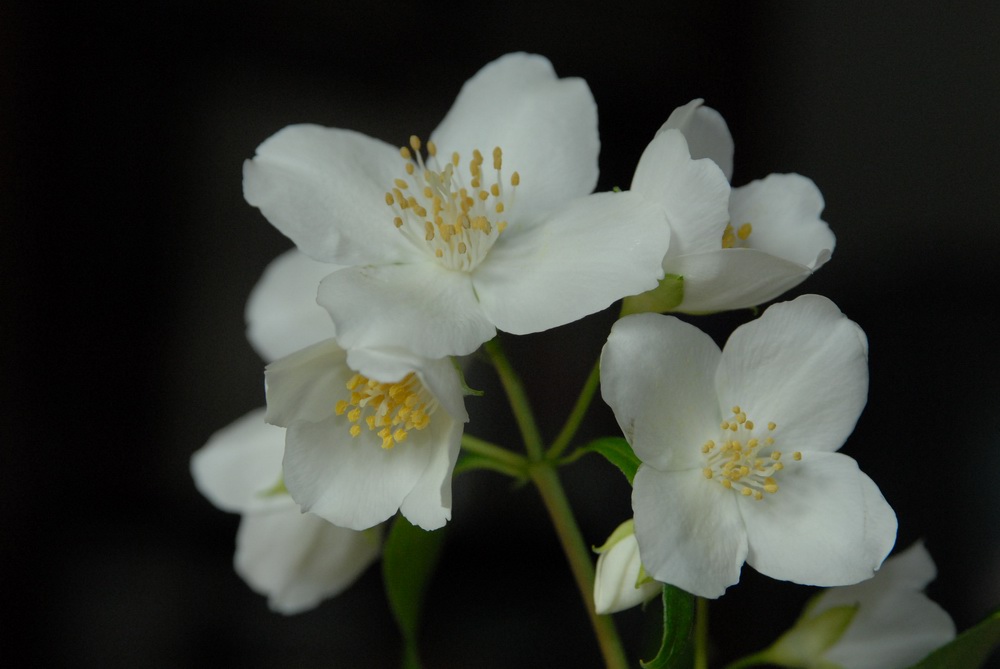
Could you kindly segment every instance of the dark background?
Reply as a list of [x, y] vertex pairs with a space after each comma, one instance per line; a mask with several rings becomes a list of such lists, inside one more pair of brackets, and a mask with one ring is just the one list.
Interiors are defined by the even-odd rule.
[[[45, 3], [8, 3], [0, 12], [0, 129], [2, 375], [0, 495], [5, 623], [0, 648], [4, 665], [20, 651], [36, 666], [111, 667], [393, 667], [399, 648], [375, 568], [343, 596], [292, 619], [270, 613], [230, 568], [237, 517], [217, 511], [193, 490], [187, 460], [212, 432], [263, 402], [261, 364], [243, 338], [243, 302], [267, 261], [291, 245], [241, 198], [241, 164], [267, 136], [293, 121], [353, 128], [401, 145], [412, 132], [426, 137], [447, 110], [462, 83], [488, 61], [508, 51], [531, 50], [549, 56], [560, 75], [586, 78], [599, 105], [602, 143], [600, 188], [627, 187], [640, 152], [674, 107], [700, 96], [724, 114], [736, 139], [735, 185], [775, 172], [805, 173], [821, 187], [838, 244], [833, 260], [798, 291], [824, 293], [867, 330], [871, 343], [871, 400], [846, 450], [876, 482], [900, 516], [898, 547], [923, 537], [941, 571], [930, 591], [964, 630], [1000, 603], [1000, 460], [996, 266], [1000, 157], [1000, 4], [931, 7], [918, 3], [604, 3], [506, 3], [463, 10], [457, 3], [209, 2], [177, 1], [52, 9]], [[448, 548], [431, 592], [423, 643], [428, 667], [600, 666], [586, 619], [536, 493], [492, 474], [476, 472], [457, 479]], [[541, 335], [506, 340], [513, 361], [524, 373], [547, 435], [554, 435], [614, 317], [605, 314]], [[743, 582], [711, 609], [718, 661], [762, 646], [793, 621], [809, 589], [770, 581], [745, 569]], [[627, 484], [602, 461], [584, 459], [564, 474], [587, 541], [598, 544], [629, 512]], [[468, 378], [489, 397], [469, 400], [472, 434], [502, 441], [511, 421], [489, 369], [473, 365]], [[644, 619], [638, 610], [618, 617], [628, 648], [641, 653]], [[614, 433], [611, 412], [598, 402], [584, 435]], [[748, 315], [738, 313], [698, 321], [721, 339]]]

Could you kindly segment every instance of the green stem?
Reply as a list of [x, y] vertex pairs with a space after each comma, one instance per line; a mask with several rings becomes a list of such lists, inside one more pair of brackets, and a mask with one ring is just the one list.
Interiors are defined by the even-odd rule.
[[544, 453], [543, 441], [528, 400], [523, 384], [507, 358], [497, 337], [485, 343], [485, 350], [496, 370], [507, 395], [516, 421], [519, 427], [528, 457], [533, 461], [539, 461], [543, 459]]
[[575, 435], [588, 409], [600, 382], [600, 361], [598, 360], [594, 365], [580, 393], [574, 406], [563, 427], [548, 451], [547, 457], [552, 460], [557, 459], [568, 446]]
[[696, 613], [694, 635], [694, 658], [693, 669], [707, 669], [708, 665], [707, 640], [708, 640], [708, 615], [709, 605], [708, 600], [702, 597], [696, 597]]
[[548, 462], [539, 462], [532, 465], [529, 470], [531, 478], [538, 488], [570, 566], [573, 575], [582, 597], [606, 665], [607, 669], [625, 669], [629, 665], [611, 615], [597, 615], [593, 598], [594, 570], [591, 555], [576, 522], [555, 468]]
[[525, 457], [495, 444], [468, 434], [462, 434], [461, 445], [464, 450], [485, 457], [521, 471], [524, 476], [528, 462]]

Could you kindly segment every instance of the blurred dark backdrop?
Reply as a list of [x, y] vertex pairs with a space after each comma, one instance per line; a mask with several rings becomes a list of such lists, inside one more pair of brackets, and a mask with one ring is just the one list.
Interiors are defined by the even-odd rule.
[[[839, 238], [834, 259], [798, 291], [824, 293], [867, 330], [871, 344], [872, 393], [858, 430], [845, 449], [878, 484], [900, 517], [898, 547], [923, 537], [941, 571], [930, 591], [964, 629], [1000, 603], [1000, 489], [991, 477], [1000, 470], [996, 265], [1000, 160], [1000, 4], [933, 6], [928, 3], [571, 3], [510, 2], [464, 9], [454, 3], [177, 1], [123, 4], [7, 3], [0, 12], [3, 243], [0, 247], [2, 380], [0, 495], [5, 622], [0, 650], [4, 664], [22, 650], [35, 666], [393, 667], [399, 646], [374, 568], [346, 594], [296, 618], [277, 616], [232, 573], [231, 556], [238, 518], [213, 509], [192, 487], [187, 460], [212, 432], [262, 403], [262, 365], [243, 338], [243, 301], [267, 262], [290, 245], [241, 196], [241, 164], [265, 138], [288, 123], [307, 121], [356, 129], [395, 143], [432, 131], [466, 78], [505, 51], [525, 50], [548, 55], [560, 75], [585, 77], [597, 100], [602, 123], [601, 187], [626, 186], [644, 145], [674, 107], [700, 96], [724, 114], [737, 141], [735, 185], [775, 172], [799, 172], [814, 179], [826, 197], [825, 217]], [[459, 478], [447, 552], [431, 591], [424, 645], [428, 667], [600, 666], [585, 617], [537, 495], [487, 472]], [[554, 435], [613, 319], [605, 313], [576, 326], [507, 342], [515, 364], [524, 372], [547, 434]], [[712, 610], [720, 661], [765, 643], [792, 622], [809, 589], [768, 581], [746, 569], [743, 582]], [[587, 541], [597, 544], [629, 513], [627, 485], [601, 462], [584, 459], [564, 474]], [[503, 440], [511, 424], [489, 369], [474, 365], [468, 377], [490, 397], [469, 400], [474, 435]], [[642, 647], [643, 617], [632, 611], [618, 620], [631, 650]], [[721, 339], [747, 316], [739, 313], [698, 321]], [[611, 412], [597, 405], [584, 434], [613, 433]]]

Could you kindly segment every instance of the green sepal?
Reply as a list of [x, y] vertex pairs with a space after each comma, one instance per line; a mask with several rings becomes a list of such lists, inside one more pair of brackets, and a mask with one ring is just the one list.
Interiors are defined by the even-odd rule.
[[461, 387], [464, 395], [481, 396], [485, 395], [485, 391], [472, 389], [466, 382], [464, 375], [464, 371], [457, 357], [451, 357], [451, 361], [459, 377]]
[[668, 273], [659, 283], [657, 288], [638, 295], [626, 297], [623, 301], [620, 317], [632, 314], [649, 312], [660, 313], [672, 311], [682, 303], [684, 296], [684, 277]]
[[953, 641], [939, 648], [910, 668], [913, 669], [948, 669], [958, 667], [965, 669], [977, 669], [983, 666], [1000, 644], [1000, 608], [981, 622], [958, 635]]
[[618, 467], [626, 477], [630, 485], [632, 485], [635, 474], [641, 462], [625, 439], [621, 437], [605, 437], [594, 440], [579, 450], [583, 452], [592, 452], [600, 454], [612, 464]]
[[792, 627], [778, 638], [770, 647], [755, 655], [760, 659], [777, 665], [789, 667], [829, 667], [834, 668], [838, 665], [826, 662], [822, 659], [827, 650], [839, 641], [852, 622], [858, 610], [858, 605], [848, 605], [832, 607], [816, 615], [811, 615], [811, 611], [816, 601], [815, 597], [806, 607], [804, 612]]
[[286, 494], [289, 494], [282, 477], [274, 486], [266, 490], [262, 491], [257, 495], [260, 497], [269, 497]]
[[405, 669], [417, 669], [421, 667], [417, 646], [417, 639], [424, 597], [438, 560], [444, 536], [444, 528], [429, 532], [413, 525], [400, 515], [393, 524], [383, 548], [382, 567], [384, 585], [390, 608], [400, 630], [404, 641], [404, 655], [402, 665]]
[[672, 585], [664, 584], [662, 593], [663, 611], [663, 633], [660, 648], [656, 656], [650, 661], [640, 661], [640, 665], [645, 669], [676, 669], [692, 667], [694, 649], [693, 634], [695, 615], [695, 596]]

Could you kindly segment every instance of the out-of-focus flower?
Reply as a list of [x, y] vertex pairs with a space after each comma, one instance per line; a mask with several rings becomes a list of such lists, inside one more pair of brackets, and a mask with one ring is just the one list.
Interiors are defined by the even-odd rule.
[[236, 541], [234, 568], [253, 590], [267, 597], [271, 609], [286, 614], [298, 613], [314, 607], [324, 599], [337, 595], [353, 583], [380, 554], [382, 527], [361, 532], [335, 526], [311, 514], [303, 514], [281, 485], [281, 462], [285, 431], [264, 423], [264, 408], [250, 413], [214, 434], [203, 448], [194, 454], [191, 461], [192, 474], [198, 490], [219, 509], [242, 514]]
[[347, 353], [333, 338], [306, 348], [266, 366], [267, 422], [287, 428], [285, 454], [283, 462], [285, 487], [302, 508], [340, 526], [363, 530], [386, 520], [398, 510], [414, 524], [430, 531], [444, 525], [451, 515], [451, 478], [459, 450], [463, 425], [467, 421], [460, 375], [450, 359], [427, 360], [404, 351], [354, 349]]
[[324, 278], [317, 299], [332, 315], [339, 343], [346, 348], [402, 348], [430, 358], [469, 354], [499, 329], [516, 334], [537, 332], [570, 322], [608, 306], [616, 299], [656, 287], [671, 234], [658, 207], [633, 193], [590, 194], [597, 181], [598, 140], [596, 106], [584, 80], [558, 78], [546, 58], [515, 52], [490, 63], [465, 84], [453, 106], [425, 145], [414, 136], [402, 150], [352, 131], [307, 125], [288, 126], [264, 142], [244, 167], [244, 197], [312, 258], [344, 267]]
[[661, 591], [663, 585], [648, 576], [640, 563], [638, 544], [634, 534], [634, 522], [630, 519], [619, 526], [602, 546], [594, 549], [599, 555], [596, 567], [594, 590], [595, 609], [598, 614], [609, 614], [627, 609], [652, 599]]
[[867, 337], [826, 298], [809, 295], [770, 307], [762, 317], [735, 330], [722, 352], [704, 332], [674, 317], [640, 313], [620, 320], [613, 328], [601, 358], [601, 389], [626, 437], [642, 463], [635, 475], [632, 502], [642, 563], [653, 578], [704, 597], [717, 597], [737, 581], [744, 561], [772, 578], [814, 585], [848, 585], [871, 577], [892, 547], [896, 530], [896, 516], [877, 488], [850, 457], [836, 453], [852, 431], [867, 399]]
[[943, 609], [924, 594], [923, 590], [936, 574], [934, 562], [920, 541], [889, 559], [872, 579], [854, 585], [832, 588], [820, 593], [811, 600], [799, 620], [769, 648], [755, 656], [758, 660], [789, 667], [808, 669], [901, 669], [913, 665], [932, 651], [954, 639], [956, 630], [952, 619]]
[[[654, 311], [709, 312], [750, 307], [769, 301], [802, 282], [830, 258], [835, 245], [834, 235], [820, 216], [825, 203], [813, 181], [797, 174], [773, 174], [731, 191], [727, 210], [705, 208], [702, 215], [671, 217], [672, 240], [663, 262], [665, 277], [657, 289], [626, 300], [627, 312]], [[679, 197], [676, 177], [667, 168], [665, 134], [680, 131], [684, 134], [693, 159], [712, 159], [728, 181], [732, 176], [734, 142], [719, 112], [703, 106], [700, 98], [674, 111], [647, 148], [636, 169], [631, 190], [670, 208]]]

